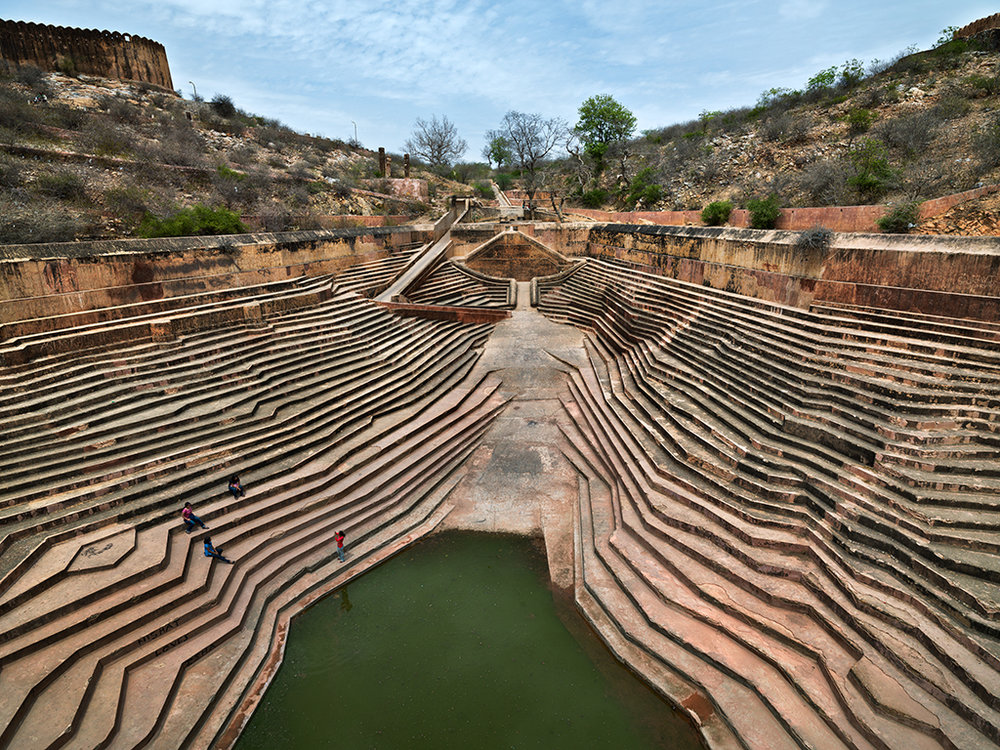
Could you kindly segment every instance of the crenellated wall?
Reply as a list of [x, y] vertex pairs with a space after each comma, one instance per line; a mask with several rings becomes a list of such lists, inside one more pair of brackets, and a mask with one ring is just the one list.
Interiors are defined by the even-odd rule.
[[161, 44], [146, 38], [118, 32], [62, 27], [19, 21], [0, 20], [0, 58], [18, 64], [31, 64], [48, 71], [59, 71], [62, 63], [70, 63], [75, 72], [111, 78], [141, 81], [169, 89], [173, 87], [165, 50]]
[[953, 38], [958, 39], [962, 39], [969, 38], [984, 31], [992, 29], [1000, 29], [1000, 13], [997, 13], [977, 20], [961, 28], [954, 32]]

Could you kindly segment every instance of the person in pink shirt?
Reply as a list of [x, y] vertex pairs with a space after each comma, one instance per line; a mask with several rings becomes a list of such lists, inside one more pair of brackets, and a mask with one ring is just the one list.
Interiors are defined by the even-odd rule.
[[200, 526], [203, 530], [208, 528], [199, 517], [194, 514], [191, 502], [186, 502], [181, 512], [182, 518], [185, 524], [185, 531], [189, 533], [197, 526]]

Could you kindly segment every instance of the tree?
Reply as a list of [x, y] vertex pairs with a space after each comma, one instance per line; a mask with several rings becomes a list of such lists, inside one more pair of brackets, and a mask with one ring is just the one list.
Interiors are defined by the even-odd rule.
[[602, 170], [605, 156], [614, 145], [623, 146], [633, 135], [636, 124], [636, 118], [631, 112], [609, 95], [596, 95], [584, 101], [579, 108], [579, 120], [574, 129], [584, 144], [584, 152], [596, 160], [598, 172]]
[[490, 165], [495, 164], [497, 169], [501, 169], [505, 165], [510, 163], [512, 158], [510, 147], [506, 139], [502, 134], [495, 130], [491, 130], [486, 133], [487, 142], [483, 149], [482, 155]]
[[439, 170], [447, 168], [451, 162], [462, 156], [467, 149], [467, 142], [458, 136], [456, 126], [443, 115], [440, 122], [435, 114], [430, 121], [417, 118], [412, 136], [404, 144], [407, 151], [425, 160], [431, 167]]
[[514, 165], [520, 169], [529, 201], [529, 208], [533, 206], [534, 195], [539, 186], [539, 173], [545, 159], [561, 144], [565, 142], [568, 134], [567, 124], [560, 118], [545, 119], [538, 113], [523, 113], [511, 110], [505, 115], [499, 129], [491, 132], [504, 138], [510, 149]]

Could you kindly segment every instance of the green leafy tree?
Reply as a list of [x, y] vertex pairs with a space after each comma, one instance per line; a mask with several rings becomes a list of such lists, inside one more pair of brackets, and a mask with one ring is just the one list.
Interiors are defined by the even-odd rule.
[[632, 112], [626, 108], [609, 95], [602, 94], [590, 97], [582, 103], [578, 111], [579, 120], [573, 129], [584, 145], [584, 152], [595, 160], [599, 172], [603, 169], [604, 160], [610, 149], [617, 145], [620, 149], [632, 137], [636, 126], [636, 119]]
[[482, 155], [490, 165], [496, 165], [496, 169], [501, 169], [505, 166], [510, 165], [512, 160], [512, 152], [509, 144], [507, 140], [502, 134], [495, 130], [491, 130], [486, 133], [487, 142], [482, 151]]

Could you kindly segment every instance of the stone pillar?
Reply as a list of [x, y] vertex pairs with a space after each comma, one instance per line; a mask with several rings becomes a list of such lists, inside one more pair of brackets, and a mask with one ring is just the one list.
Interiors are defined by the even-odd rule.
[[403, 157], [403, 162], [404, 178], [410, 178], [410, 156], [407, 152]]
[[383, 176], [390, 179], [392, 175], [391, 170], [391, 155], [386, 155], [385, 162], [385, 168]]
[[386, 155], [384, 147], [379, 147], [378, 151], [379, 167], [379, 172], [381, 177], [386, 177]]

